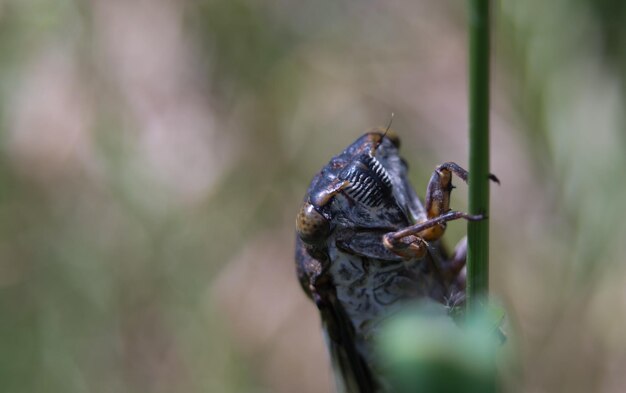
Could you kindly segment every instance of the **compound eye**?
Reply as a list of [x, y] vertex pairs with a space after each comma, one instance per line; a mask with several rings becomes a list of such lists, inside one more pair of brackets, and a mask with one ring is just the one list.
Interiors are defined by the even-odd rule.
[[304, 202], [296, 218], [296, 230], [299, 237], [305, 242], [310, 243], [314, 243], [324, 239], [330, 233], [330, 222], [322, 214], [318, 212], [312, 204], [308, 202]]
[[400, 148], [401, 143], [400, 140], [399, 135], [398, 137], [397, 133], [392, 130], [389, 130], [386, 135], [385, 137], [391, 141], [393, 145], [397, 148]]

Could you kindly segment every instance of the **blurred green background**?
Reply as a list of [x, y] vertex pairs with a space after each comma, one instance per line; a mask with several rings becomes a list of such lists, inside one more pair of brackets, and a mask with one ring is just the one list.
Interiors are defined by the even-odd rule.
[[[293, 220], [307, 184], [318, 169], [365, 130], [387, 123], [391, 112], [418, 192], [423, 195], [428, 177], [437, 164], [449, 160], [467, 166], [467, 101], [465, 1], [353, 0], [302, 2], [279, 0], [1, 0], [0, 9], [0, 392], [330, 392], [332, 386], [315, 307], [300, 293], [293, 271]], [[492, 188], [492, 288], [506, 304], [518, 349], [521, 368], [507, 378], [510, 392], [622, 392], [626, 390], [626, 153], [626, 2], [607, 0], [503, 1], [495, 3], [492, 132], [492, 168], [503, 184]], [[454, 223], [447, 236], [450, 246], [464, 236], [464, 223]], [[453, 202], [457, 209], [466, 209], [466, 188], [460, 186]]]

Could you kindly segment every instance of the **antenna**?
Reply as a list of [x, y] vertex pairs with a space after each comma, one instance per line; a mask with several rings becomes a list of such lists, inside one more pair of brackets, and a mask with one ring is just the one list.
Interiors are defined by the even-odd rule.
[[373, 150], [376, 151], [380, 145], [387, 134], [392, 124], [394, 116], [394, 114], [395, 113], [391, 112], [390, 118], [386, 128], [381, 138], [377, 143]]

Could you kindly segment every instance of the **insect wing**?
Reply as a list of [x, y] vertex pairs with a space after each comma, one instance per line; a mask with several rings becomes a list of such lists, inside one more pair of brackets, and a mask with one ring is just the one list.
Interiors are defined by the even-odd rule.
[[330, 297], [328, 300], [328, 306], [320, 310], [323, 326], [335, 376], [338, 392], [353, 393], [373, 393], [377, 391], [377, 384], [372, 375], [368, 364], [358, 351], [355, 345], [355, 335], [352, 323], [342, 307], [336, 297]]
[[338, 392], [350, 393], [355, 392], [368, 393], [376, 391], [377, 385], [365, 360], [356, 348], [354, 326], [336, 296], [335, 289], [332, 285], [313, 285], [322, 275], [322, 266], [320, 262], [310, 256], [301, 240], [298, 239], [296, 245], [296, 257], [297, 269], [300, 282], [307, 295], [313, 299], [320, 312], [324, 334], [328, 346]]

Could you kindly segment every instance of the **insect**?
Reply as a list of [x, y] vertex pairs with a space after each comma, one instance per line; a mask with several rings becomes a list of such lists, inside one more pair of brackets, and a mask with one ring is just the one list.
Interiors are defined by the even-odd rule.
[[385, 391], [385, 383], [374, 371], [371, 350], [372, 338], [381, 319], [392, 314], [405, 300], [427, 298], [451, 306], [463, 304], [465, 296], [465, 246], [461, 243], [450, 258], [439, 240], [444, 233], [448, 221], [459, 219], [480, 220], [485, 217], [451, 210], [452, 174], [467, 182], [468, 172], [456, 164], [449, 162], [437, 166], [428, 184], [424, 204], [418, 198], [407, 177], [407, 164], [399, 155], [400, 139], [388, 129], [367, 132], [335, 157], [313, 178], [296, 219], [296, 261], [298, 277], [303, 289], [318, 307], [335, 371], [339, 391], [365, 393]]

